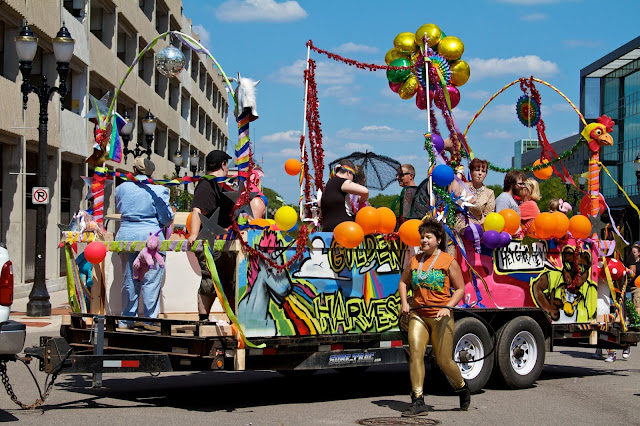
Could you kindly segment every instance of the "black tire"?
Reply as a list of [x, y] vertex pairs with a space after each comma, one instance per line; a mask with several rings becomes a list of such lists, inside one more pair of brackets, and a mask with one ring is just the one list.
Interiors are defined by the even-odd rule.
[[531, 387], [539, 377], [544, 366], [545, 354], [545, 341], [543, 333], [539, 325], [532, 318], [521, 316], [515, 318], [504, 325], [498, 332], [496, 354], [496, 361], [498, 377], [507, 387], [514, 389], [521, 389]]
[[[491, 375], [494, 363], [494, 352], [487, 355], [492, 349], [493, 342], [488, 331], [482, 322], [475, 318], [467, 317], [455, 322], [455, 327], [453, 343], [453, 359], [457, 362], [465, 381], [468, 385], [471, 392], [476, 392], [483, 388], [487, 383]], [[473, 361], [484, 357], [488, 356], [484, 359], [476, 362], [472, 362], [460, 363], [461, 360]]]

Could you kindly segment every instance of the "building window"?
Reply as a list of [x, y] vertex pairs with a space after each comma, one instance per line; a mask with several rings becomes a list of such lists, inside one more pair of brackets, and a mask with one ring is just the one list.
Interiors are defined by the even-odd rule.
[[84, 0], [64, 0], [63, 4], [65, 9], [73, 16], [81, 20], [82, 20], [84, 13]]
[[183, 119], [188, 120], [189, 118], [189, 114], [191, 106], [191, 99], [189, 94], [185, 91], [182, 92], [181, 103], [181, 115]]
[[600, 78], [585, 78], [584, 94], [585, 106], [585, 119], [597, 119], [600, 115]]
[[179, 83], [177, 79], [169, 79], [169, 105], [175, 110], [177, 110], [180, 97], [180, 87]]
[[115, 28], [115, 14], [109, 12], [103, 8], [92, 3], [90, 18], [90, 31], [107, 47], [111, 50]]
[[165, 99], [168, 85], [168, 78], [160, 73], [157, 69], [157, 68], [154, 67], [155, 71], [155, 91], [158, 95], [164, 99]]
[[194, 81], [197, 81], [199, 69], [199, 60], [198, 55], [194, 53], [192, 55], [191, 68], [192, 66], [191, 72], [191, 76]]
[[161, 34], [169, 30], [169, 16], [167, 11], [163, 7], [162, 9], [158, 3], [156, 6], [156, 28], [157, 32]]
[[[153, 62], [153, 55], [150, 48], [138, 62], [138, 74], [140, 78], [144, 80], [147, 85], [151, 85], [152, 76], [155, 68]], [[148, 44], [141, 36], [139, 40], [139, 45], [138, 52], [142, 52]]]
[[154, 6], [155, 0], [139, 0], [139, 7], [143, 12], [149, 21], [151, 21], [153, 16]]
[[126, 21], [122, 14], [119, 14], [117, 40], [117, 55], [120, 60], [124, 62], [127, 66], [131, 66], [136, 56], [136, 32], [130, 26], [126, 24]]

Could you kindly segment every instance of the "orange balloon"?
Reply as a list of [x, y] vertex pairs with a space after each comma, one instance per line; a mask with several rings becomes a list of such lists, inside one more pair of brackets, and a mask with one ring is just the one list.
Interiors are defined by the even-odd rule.
[[583, 239], [587, 238], [591, 235], [592, 225], [590, 221], [586, 216], [580, 215], [575, 215], [569, 219], [569, 231], [574, 237]]
[[421, 220], [417, 219], [412, 219], [403, 223], [398, 230], [399, 236], [402, 242], [409, 246], [420, 246], [420, 242], [421, 238], [420, 233], [418, 229], [422, 222]]
[[511, 209], [503, 209], [498, 213], [505, 219], [505, 224], [503, 230], [511, 235], [514, 235], [520, 227], [521, 221], [519, 214], [515, 210]]
[[539, 238], [544, 239], [548, 239], [554, 236], [556, 228], [553, 215], [547, 212], [543, 212], [534, 219], [535, 229], [536, 234]]
[[[539, 179], [545, 180], [551, 177], [553, 173], [553, 168], [549, 166], [549, 167], [544, 168], [536, 170], [533, 171], [533, 174]], [[545, 159], [543, 160], [538, 159], [540, 160], [536, 160], [533, 164], [534, 167], [539, 165], [548, 163], [549, 161]]]
[[356, 215], [355, 221], [361, 226], [365, 234], [375, 233], [380, 225], [380, 216], [376, 208], [371, 206], [365, 206], [358, 211]]
[[361, 226], [355, 222], [347, 221], [339, 224], [334, 228], [333, 235], [334, 239], [343, 247], [351, 249], [360, 245], [364, 238], [364, 232]]
[[566, 214], [562, 212], [557, 211], [552, 213], [552, 216], [555, 223], [555, 231], [553, 236], [556, 238], [562, 238], [566, 236], [569, 229], [569, 219]]
[[634, 283], [636, 287], [640, 288], [640, 276], [639, 276], [635, 278]]
[[[585, 216], [589, 216], [591, 211], [591, 198], [589, 194], [586, 194], [580, 202], [579, 206], [579, 210], [580, 214]], [[600, 194], [598, 195], [599, 211], [601, 213], [606, 211], [607, 207], [606, 203], [602, 195]]]
[[390, 208], [386, 207], [381, 207], [377, 209], [380, 219], [379, 227], [378, 228], [378, 232], [387, 234], [394, 232], [397, 223], [397, 219], [395, 214]]
[[255, 219], [248, 223], [251, 225], [259, 226], [263, 228], [270, 228], [271, 226], [267, 219], [259, 218]]
[[286, 173], [293, 176], [299, 174], [301, 170], [302, 166], [301, 162], [296, 159], [292, 158], [286, 161], [284, 166]]
[[188, 238], [189, 238], [191, 230], [191, 220], [192, 212], [190, 212], [186, 220], [186, 233], [185, 237]]
[[537, 234], [535, 232], [535, 223], [536, 222], [532, 221], [527, 231], [526, 230], [526, 235], [527, 235], [533, 238], [538, 238]]

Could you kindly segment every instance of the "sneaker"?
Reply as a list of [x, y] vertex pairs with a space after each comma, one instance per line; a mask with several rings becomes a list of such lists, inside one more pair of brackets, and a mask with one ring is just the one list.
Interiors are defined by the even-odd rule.
[[470, 391], [467, 383], [465, 383], [465, 385], [461, 388], [455, 390], [455, 391], [459, 396], [460, 406], [460, 410], [463, 411], [467, 411], [470, 405]]
[[401, 415], [403, 417], [409, 417], [424, 416], [428, 415], [428, 408], [424, 402], [424, 396], [416, 397], [412, 393], [411, 397], [412, 401], [408, 409], [402, 412]]
[[630, 356], [630, 346], [626, 346], [624, 350], [623, 351], [622, 355], [624, 359], [628, 359]]
[[601, 348], [597, 348], [595, 352], [591, 357], [594, 359], [602, 359], [603, 357], [602, 349]]
[[607, 358], [606, 357], [605, 362], [615, 362], [616, 360], [616, 351], [609, 351]]

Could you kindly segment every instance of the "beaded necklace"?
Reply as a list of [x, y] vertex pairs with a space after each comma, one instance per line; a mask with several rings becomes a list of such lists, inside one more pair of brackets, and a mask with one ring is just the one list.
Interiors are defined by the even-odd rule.
[[437, 249], [435, 256], [433, 260], [430, 265], [426, 271], [423, 271], [422, 268], [426, 255], [427, 255], [425, 251], [422, 256], [418, 266], [417, 275], [420, 280], [425, 280], [428, 274], [433, 267], [441, 252], [441, 250]]

